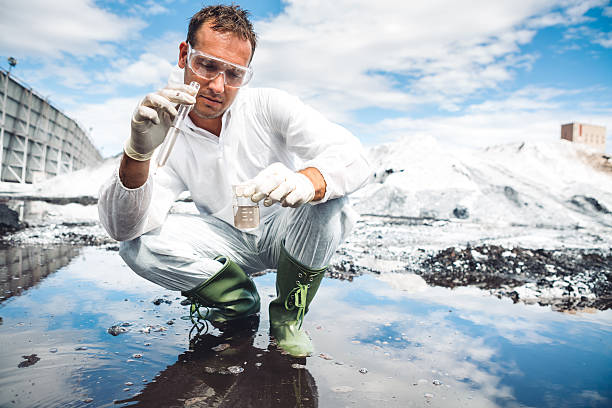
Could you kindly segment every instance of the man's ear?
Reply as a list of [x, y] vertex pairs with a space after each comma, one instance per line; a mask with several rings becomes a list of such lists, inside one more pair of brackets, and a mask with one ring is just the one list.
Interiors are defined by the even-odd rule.
[[186, 42], [181, 42], [179, 45], [179, 53], [178, 66], [181, 68], [185, 68], [188, 50], [188, 46]]

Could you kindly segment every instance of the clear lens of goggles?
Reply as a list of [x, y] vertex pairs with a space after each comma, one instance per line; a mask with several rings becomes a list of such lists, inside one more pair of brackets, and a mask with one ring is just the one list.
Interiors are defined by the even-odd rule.
[[188, 43], [189, 50], [188, 55], [188, 63], [191, 70], [198, 75], [208, 80], [214, 79], [221, 73], [223, 73], [225, 85], [232, 87], [240, 87], [246, 85], [250, 80], [253, 73], [252, 69], [228, 62], [193, 49]]

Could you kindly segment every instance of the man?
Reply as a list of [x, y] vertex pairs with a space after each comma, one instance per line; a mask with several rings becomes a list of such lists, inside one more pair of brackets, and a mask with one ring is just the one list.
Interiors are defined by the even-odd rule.
[[[256, 44], [256, 37], [246, 11], [237, 6], [210, 6], [198, 11], [190, 21], [187, 40], [179, 45], [179, 67], [184, 69], [183, 84], [173, 84], [144, 98], [133, 114], [131, 131], [118, 172], [101, 188], [99, 206], [101, 222], [113, 238], [121, 241], [120, 254], [129, 266], [141, 276], [168, 289], [179, 290], [192, 301], [192, 311], [212, 322], [226, 322], [247, 317], [259, 311], [260, 301], [256, 288], [248, 273], [268, 268], [277, 268], [277, 297], [269, 306], [271, 333], [280, 347], [293, 356], [306, 356], [313, 352], [312, 343], [301, 327], [304, 316], [319, 286], [332, 255], [347, 236], [352, 225], [351, 212], [345, 196], [363, 185], [370, 172], [361, 145], [350, 133], [284, 92], [270, 89], [241, 89], [251, 78], [250, 64]], [[233, 227], [232, 185], [245, 184], [253, 202], [263, 201], [260, 226], [245, 233]], [[176, 113], [176, 104], [193, 105], [166, 165], [152, 174], [149, 169], [153, 152], [162, 142]], [[167, 214], [173, 202], [182, 191], [189, 191], [200, 215]], [[197, 81], [201, 88], [196, 93], [187, 86], [192, 81]]]

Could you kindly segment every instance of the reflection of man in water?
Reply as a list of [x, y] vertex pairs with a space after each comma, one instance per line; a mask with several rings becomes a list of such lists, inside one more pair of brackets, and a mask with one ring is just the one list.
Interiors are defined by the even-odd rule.
[[[168, 289], [182, 291], [192, 302], [192, 313], [211, 322], [225, 322], [249, 316], [259, 312], [260, 302], [255, 285], [246, 274], [268, 268], [277, 268], [277, 296], [269, 307], [271, 332], [279, 346], [293, 356], [304, 356], [312, 353], [312, 343], [301, 327], [304, 316], [319, 286], [329, 260], [352, 228], [351, 211], [345, 196], [362, 185], [370, 172], [360, 144], [347, 130], [331, 122], [296, 98], [276, 89], [242, 89], [252, 77], [250, 65], [256, 43], [256, 37], [246, 12], [237, 6], [210, 6], [196, 13], [190, 21], [187, 40], [179, 45], [179, 67], [184, 69], [182, 81], [145, 96], [132, 115], [131, 131], [119, 169], [101, 189], [99, 207], [101, 221], [111, 236], [122, 242], [120, 254], [129, 266], [141, 276]], [[247, 184], [247, 195], [255, 202], [263, 201], [260, 226], [246, 233], [233, 227], [232, 184]], [[149, 170], [153, 152], [162, 142], [176, 113], [177, 104], [193, 105], [166, 165], [152, 175]], [[200, 215], [167, 214], [178, 194], [190, 191]], [[187, 86], [192, 81], [197, 81], [201, 88], [196, 93]]]
[[[258, 323], [257, 318], [235, 324], [219, 336], [199, 336], [197, 342], [190, 345], [190, 350], [178, 356], [177, 362], [163, 369], [153, 382], [147, 383], [142, 391], [133, 397], [117, 402], [122, 404], [138, 402], [137, 406], [154, 407], [188, 406], [195, 407], [290, 407], [313, 408], [318, 407], [318, 389], [314, 378], [307, 368], [292, 368], [295, 359], [288, 359], [278, 353], [261, 349], [253, 345]], [[215, 347], [227, 342], [231, 345], [227, 351], [217, 353], [213, 351]], [[240, 368], [245, 370], [237, 375], [231, 375], [228, 368]]]

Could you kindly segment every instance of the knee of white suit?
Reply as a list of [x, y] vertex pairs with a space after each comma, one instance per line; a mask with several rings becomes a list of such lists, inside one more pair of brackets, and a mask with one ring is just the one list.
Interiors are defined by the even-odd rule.
[[130, 268], [140, 276], [169, 290], [184, 291], [191, 290], [215, 274], [223, 267], [221, 263], [209, 258], [201, 258], [196, 255], [187, 257], [180, 251], [173, 252], [173, 248], [165, 247], [163, 251], [158, 250], [156, 243], [159, 237], [155, 235], [149, 236], [145, 235], [130, 241], [121, 242], [119, 254]]
[[289, 224], [285, 241], [285, 247], [288, 253], [302, 264], [313, 269], [318, 269], [328, 265], [337, 248], [348, 236], [354, 224], [355, 217], [354, 212], [348, 203], [348, 199], [345, 197], [333, 200], [317, 205], [305, 205], [297, 209], [298, 213], [292, 218]]

